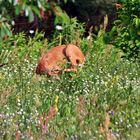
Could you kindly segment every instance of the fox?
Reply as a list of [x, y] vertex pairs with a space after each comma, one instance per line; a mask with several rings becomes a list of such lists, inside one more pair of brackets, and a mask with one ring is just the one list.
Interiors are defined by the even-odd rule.
[[[47, 74], [49, 76], [57, 76], [61, 74], [63, 72], [61, 71], [68, 72], [77, 72], [77, 68], [78, 66], [82, 66], [85, 63], [86, 59], [85, 55], [83, 53], [80, 48], [75, 45], [71, 44], [67, 44], [69, 45], [59, 45], [50, 49], [47, 53], [43, 54], [39, 61], [37, 66], [36, 69], [36, 74], [43, 75], [43, 74]], [[70, 63], [70, 68], [64, 68], [67, 63]]]

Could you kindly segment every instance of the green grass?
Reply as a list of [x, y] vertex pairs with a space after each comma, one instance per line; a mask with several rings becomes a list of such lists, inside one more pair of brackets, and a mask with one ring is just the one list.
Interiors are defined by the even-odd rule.
[[[98, 37], [94, 42], [93, 40], [92, 48], [85, 64], [83, 68], [79, 68], [77, 73], [65, 73], [60, 76], [60, 80], [56, 80], [52, 78], [48, 78], [45, 76], [37, 76], [35, 73], [35, 69], [40, 53], [40, 49], [45, 50], [46, 46], [50, 47], [57, 42], [48, 43], [42, 40], [40, 35], [36, 35], [33, 39], [28, 39], [21, 35], [21, 37], [17, 36], [12, 40], [4, 44], [1, 50], [9, 52], [5, 60], [1, 60], [2, 62], [6, 61], [11, 63], [0, 68], [0, 125], [0, 137], [4, 140], [11, 140], [19, 137], [24, 140], [41, 140], [52, 139], [61, 140], [65, 139], [76, 140], [90, 140], [113, 139], [114, 136], [117, 139], [140, 139], [139, 128], [140, 130], [140, 74], [139, 65], [123, 59], [120, 57], [121, 53], [111, 45], [105, 45], [102, 38]], [[87, 40], [83, 38], [81, 42], [82, 49], [85, 54], [88, 49]], [[48, 115], [48, 121], [46, 124], [46, 131], [42, 127], [40, 121], [42, 116], [44, 123], [46, 119]], [[112, 136], [108, 136], [110, 132]]]

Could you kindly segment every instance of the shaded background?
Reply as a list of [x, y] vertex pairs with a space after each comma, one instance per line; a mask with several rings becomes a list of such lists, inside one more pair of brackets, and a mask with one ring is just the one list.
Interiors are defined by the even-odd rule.
[[[117, 11], [115, 5], [118, 1], [116, 0], [69, 0], [66, 2], [62, 0], [56, 0], [55, 3], [60, 6], [62, 10], [66, 11], [67, 14], [71, 17], [77, 17], [77, 19], [81, 22], [85, 23], [86, 33], [92, 25], [94, 28], [94, 33], [98, 32], [100, 24], [102, 23], [105, 15], [107, 14], [109, 19], [109, 22], [107, 28], [108, 32], [111, 29], [113, 21], [116, 19], [117, 15]], [[44, 17], [40, 19], [38, 16], [34, 15], [34, 21], [30, 23], [29, 23], [28, 19], [25, 15], [25, 13], [22, 13], [14, 18], [15, 24], [13, 27], [13, 32], [15, 33], [23, 31], [30, 34], [29, 31], [30, 30], [34, 30], [39, 29], [39, 31], [41, 31], [45, 32], [45, 36], [48, 37], [52, 34], [55, 28], [54, 20], [55, 18], [54, 10], [53, 12], [51, 8], [44, 13]]]

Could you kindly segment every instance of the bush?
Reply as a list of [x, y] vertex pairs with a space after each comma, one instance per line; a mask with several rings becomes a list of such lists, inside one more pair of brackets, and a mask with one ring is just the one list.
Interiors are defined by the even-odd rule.
[[139, 0], [127, 0], [122, 3], [123, 7], [122, 9], [119, 9], [118, 14], [118, 18], [114, 23], [114, 28], [113, 26], [112, 31], [110, 34], [112, 38], [113, 36], [113, 42], [116, 47], [121, 49], [124, 53], [124, 56], [129, 59], [138, 60], [140, 59], [140, 7], [140, 2], [137, 1]]
[[58, 5], [58, 2], [54, 1], [56, 0], [49, 1], [43, 0], [31, 1], [23, 0], [25, 1], [11, 0], [4, 1], [6, 0], [0, 0], [0, 37], [2, 38], [6, 36], [10, 36], [12, 35], [12, 31], [17, 33], [18, 32], [28, 30], [33, 28], [38, 29], [36, 28], [41, 28], [41, 30], [45, 30], [49, 28], [52, 30], [53, 26], [53, 21], [55, 17], [59, 17], [62, 19], [60, 23], [65, 22], [66, 13], [64, 13]]

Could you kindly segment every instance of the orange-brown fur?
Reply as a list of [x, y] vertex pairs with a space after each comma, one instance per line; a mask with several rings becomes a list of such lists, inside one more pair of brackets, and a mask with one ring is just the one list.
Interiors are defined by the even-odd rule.
[[124, 8], [123, 7], [123, 5], [119, 3], [116, 3], [115, 5], [117, 10]]
[[[81, 50], [77, 46], [70, 44], [68, 45], [63, 45], [57, 46], [51, 49], [45, 54], [42, 56], [37, 66], [36, 71], [37, 74], [48, 74], [50, 76], [57, 75], [61, 73], [62, 71], [63, 70], [67, 72], [73, 71], [77, 71], [77, 69], [76, 67], [85, 62], [85, 57]], [[71, 66], [70, 68], [66, 69], [63, 68], [63, 64], [64, 65], [68, 62], [70, 62]]]

